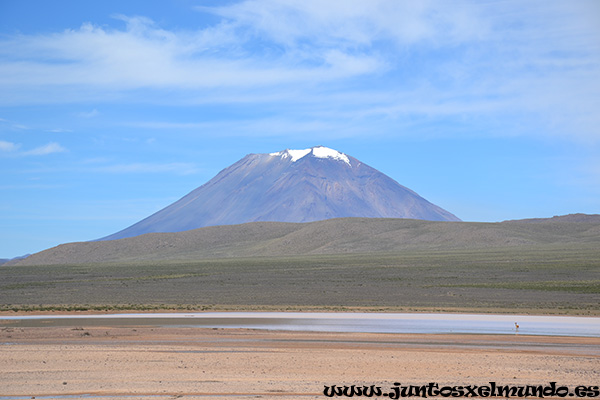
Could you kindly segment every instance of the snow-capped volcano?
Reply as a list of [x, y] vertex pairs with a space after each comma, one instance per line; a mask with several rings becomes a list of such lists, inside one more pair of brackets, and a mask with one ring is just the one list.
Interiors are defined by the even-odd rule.
[[303, 222], [345, 217], [403, 218], [443, 221], [460, 221], [456, 216], [426, 200], [382, 173], [352, 157], [333, 149], [317, 146], [308, 149], [298, 150], [286, 150], [264, 154], [250, 154], [223, 170], [208, 182], [172, 204], [143, 220], [104, 239], [118, 239], [153, 232], [176, 232], [208, 226], [238, 224], [257, 221]]

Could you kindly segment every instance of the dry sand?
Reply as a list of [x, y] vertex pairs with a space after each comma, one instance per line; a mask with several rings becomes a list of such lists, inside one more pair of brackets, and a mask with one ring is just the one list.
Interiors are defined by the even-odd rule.
[[377, 385], [386, 389], [394, 383], [424, 385], [433, 381], [443, 385], [479, 385], [494, 381], [500, 384], [537, 385], [555, 381], [560, 385], [597, 385], [600, 374], [600, 338], [503, 335], [444, 335], [410, 334], [320, 333], [222, 329], [128, 327], [95, 327], [0, 328], [0, 398], [63, 398], [67, 395], [106, 399], [255, 399], [326, 399], [323, 393], [324, 385]]

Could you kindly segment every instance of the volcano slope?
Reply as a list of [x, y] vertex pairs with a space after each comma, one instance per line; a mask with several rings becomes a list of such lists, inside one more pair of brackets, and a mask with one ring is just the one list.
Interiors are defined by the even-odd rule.
[[350, 156], [322, 146], [301, 150], [286, 150], [276, 153], [250, 154], [223, 170], [212, 179], [175, 202], [127, 228], [101, 239], [106, 240], [120, 239], [155, 232], [180, 232], [210, 226], [232, 225], [258, 221], [307, 222], [346, 217], [387, 218], [405, 218], [436, 221], [461, 221], [455, 215], [430, 202], [381, 172]]

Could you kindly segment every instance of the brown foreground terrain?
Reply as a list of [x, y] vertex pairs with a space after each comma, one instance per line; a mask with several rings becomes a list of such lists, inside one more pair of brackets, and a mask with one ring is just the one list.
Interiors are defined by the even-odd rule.
[[322, 333], [218, 329], [137, 327], [12, 327], [5, 325], [0, 331], [0, 399], [58, 398], [145, 399], [324, 399], [324, 385], [378, 385], [386, 391], [397, 381], [405, 385], [426, 385], [431, 382], [447, 385], [482, 385], [494, 381], [502, 385], [545, 385], [552, 381], [572, 388], [578, 385], [597, 385], [600, 371], [600, 338], [549, 337], [516, 335], [461, 335]]

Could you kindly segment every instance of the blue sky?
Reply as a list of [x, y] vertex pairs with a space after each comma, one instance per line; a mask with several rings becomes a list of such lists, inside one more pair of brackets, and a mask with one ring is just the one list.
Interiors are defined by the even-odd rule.
[[381, 0], [359, 1], [276, 0], [214, 1], [192, 0], [154, 1], [66, 1], [0, 0], [0, 257], [12, 257], [72, 241], [92, 240], [118, 231], [173, 202], [247, 154], [324, 145], [358, 158], [466, 221], [495, 221], [581, 212], [600, 214], [600, 3], [596, 1], [419, 1]]

